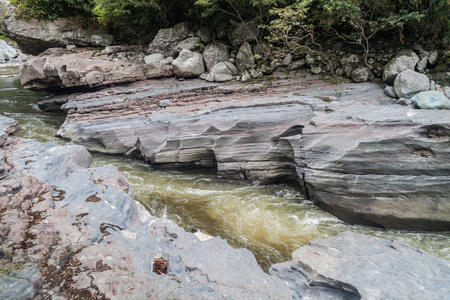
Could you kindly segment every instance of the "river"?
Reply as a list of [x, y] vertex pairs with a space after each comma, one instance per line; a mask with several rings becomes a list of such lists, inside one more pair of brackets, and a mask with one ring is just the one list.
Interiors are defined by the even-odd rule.
[[[93, 167], [109, 164], [115, 164], [132, 184], [135, 191], [135, 198], [146, 206], [150, 213], [157, 216], [166, 216], [187, 230], [200, 229], [212, 235], [224, 238], [234, 247], [245, 247], [254, 253], [260, 265], [266, 270], [271, 264], [288, 260], [295, 249], [306, 244], [312, 239], [333, 236], [344, 231], [352, 231], [400, 241], [439, 257], [450, 260], [450, 232], [415, 232], [395, 230], [384, 230], [363, 226], [346, 224], [335, 217], [319, 209], [306, 199], [295, 186], [285, 185], [259, 186], [244, 182], [217, 179], [214, 173], [206, 171], [168, 171], [154, 170], [147, 164], [139, 160], [125, 159], [118, 157], [93, 154]], [[64, 113], [44, 113], [39, 110], [36, 103], [49, 95], [43, 92], [24, 91], [17, 76], [4, 76], [11, 71], [0, 68], [0, 75], [5, 74], [0, 79], [0, 113], [20, 121], [21, 128], [16, 134], [22, 137], [31, 138], [44, 142], [52, 141], [61, 144], [67, 144], [64, 140], [55, 137], [55, 133], [64, 120]]]

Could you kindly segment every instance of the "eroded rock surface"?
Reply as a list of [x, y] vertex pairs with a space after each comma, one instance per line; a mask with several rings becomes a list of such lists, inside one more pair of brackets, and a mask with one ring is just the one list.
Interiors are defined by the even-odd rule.
[[[349, 222], [392, 228], [427, 230], [450, 230], [450, 214], [450, 125], [446, 111], [417, 110], [396, 105], [385, 95], [381, 86], [370, 83], [330, 85], [310, 77], [298, 77], [294, 79], [248, 84], [237, 83], [221, 85], [194, 80], [180, 82], [170, 79], [151, 81], [70, 97], [63, 107], [69, 114], [58, 134], [92, 150], [107, 153], [137, 155], [154, 165], [169, 165], [177, 167], [207, 166], [216, 167], [218, 174], [233, 178], [241, 178], [263, 183], [291, 180], [298, 181], [315, 204]], [[168, 105], [160, 106], [160, 100], [168, 100]]]
[[[32, 298], [34, 294], [46, 298], [52, 296], [84, 297], [91, 299], [141, 299], [150, 297], [157, 299], [172, 297], [178, 299], [231, 299], [290, 299], [290, 291], [284, 282], [263, 272], [250, 252], [244, 249], [234, 249], [219, 237], [201, 241], [193, 233], [188, 233], [167, 219], [153, 217], [138, 203], [133, 200], [133, 191], [128, 181], [111, 165], [95, 168], [88, 168], [92, 158], [85, 148], [79, 145], [59, 146], [53, 143], [41, 143], [31, 140], [23, 140], [10, 136], [0, 145], [7, 162], [0, 181], [0, 240], [10, 260], [7, 265], [21, 265], [26, 262], [38, 264], [45, 281], [32, 281], [39, 284], [34, 292], [32, 284], [26, 284], [23, 295], [15, 295], [13, 299], [24, 297]], [[5, 288], [4, 282], [0, 277], [0, 285]]]
[[137, 81], [146, 79], [173, 76], [173, 67], [159, 63], [150, 63], [146, 64], [144, 61], [144, 53], [137, 47], [130, 47], [112, 46], [107, 47], [103, 50], [85, 50], [81, 51], [58, 48], [49, 49], [38, 56], [24, 63], [20, 71], [20, 77], [21, 83], [25, 89], [36, 90], [58, 88], [89, 87], [90, 88]]
[[288, 282], [294, 299], [417, 299], [437, 299], [446, 298], [450, 290], [450, 263], [445, 260], [439, 259], [402, 243], [349, 232], [345, 232], [337, 236], [325, 239], [315, 239], [305, 246], [293, 252], [292, 261], [273, 265], [269, 272]]

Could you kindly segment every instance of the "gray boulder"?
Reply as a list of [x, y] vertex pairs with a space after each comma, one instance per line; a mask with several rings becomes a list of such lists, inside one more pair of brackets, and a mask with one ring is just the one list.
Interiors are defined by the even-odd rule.
[[371, 73], [369, 69], [366, 67], [359, 67], [355, 69], [354, 69], [351, 74], [351, 79], [355, 82], [363, 82], [367, 81], [371, 77]]
[[239, 49], [239, 50], [236, 57], [236, 64], [239, 71], [239, 72], [243, 72], [252, 68], [255, 64], [255, 62], [251, 48], [248, 42], [244, 42]]
[[345, 232], [336, 236], [325, 239], [314, 239], [308, 245], [298, 249], [292, 255], [292, 261], [273, 265], [270, 269], [270, 273], [289, 283], [293, 299], [366, 299], [370, 300], [385, 299], [447, 299], [450, 292], [450, 262], [440, 259], [407, 245], [398, 242], [350, 232]]
[[4, 40], [0, 40], [0, 60], [9, 60], [15, 58], [17, 55], [17, 50], [12, 47]]
[[178, 55], [181, 50], [186, 49], [192, 51], [196, 49], [201, 42], [201, 39], [198, 37], [191, 37], [182, 41], [176, 45], [173, 52], [172, 51], [172, 56], [175, 57]]
[[398, 53], [384, 68], [382, 77], [383, 81], [388, 83], [392, 83], [395, 79], [398, 74], [405, 70], [414, 70], [416, 65], [419, 61], [419, 58], [415, 52], [411, 50], [403, 50]]
[[422, 109], [450, 109], [450, 99], [440, 92], [436, 91], [425, 91], [417, 94], [413, 97], [411, 99], [412, 102], [418, 107]]
[[206, 78], [207, 81], [214, 82], [223, 82], [233, 80], [238, 73], [237, 67], [233, 64], [229, 62], [219, 62], [211, 68], [210, 72]]
[[178, 24], [171, 28], [160, 29], [155, 37], [149, 45], [148, 49], [149, 53], [161, 53], [167, 56], [171, 56], [175, 48], [179, 43], [187, 38], [192, 32], [190, 26], [186, 23], [183, 22]]
[[428, 64], [429, 53], [425, 51], [423, 51], [419, 56], [419, 60], [416, 66], [417, 71], [423, 73], [425, 70]]
[[144, 61], [146, 64], [153, 63], [158, 63], [162, 61], [165, 57], [164, 55], [159, 53], [154, 53], [156, 54], [151, 54], [144, 57]]
[[241, 45], [242, 43], [246, 42], [251, 43], [256, 42], [257, 36], [258, 38], [258, 25], [255, 23], [241, 23], [231, 32], [230, 37], [230, 41], [233, 45], [237, 47]]
[[399, 98], [403, 97], [408, 99], [420, 92], [430, 90], [430, 79], [425, 75], [421, 73], [416, 72], [412, 70], [406, 70], [398, 74], [394, 82], [394, 90], [396, 94]]
[[209, 72], [213, 66], [220, 62], [228, 61], [230, 57], [228, 48], [225, 44], [219, 43], [213, 43], [206, 46], [203, 52], [203, 56], [207, 72], [208, 71]]
[[185, 49], [183, 49], [180, 53], [178, 57], [171, 63], [174, 68], [174, 72], [176, 76], [189, 78], [190, 77], [197, 77], [204, 73], [205, 69], [202, 55], [198, 53]]

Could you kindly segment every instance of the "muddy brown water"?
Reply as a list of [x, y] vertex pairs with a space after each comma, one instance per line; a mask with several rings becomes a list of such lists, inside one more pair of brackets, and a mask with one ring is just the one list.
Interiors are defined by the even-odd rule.
[[[293, 251], [299, 247], [305, 245], [312, 239], [333, 236], [344, 231], [352, 231], [400, 241], [439, 257], [450, 260], [450, 232], [417, 232], [394, 230], [384, 230], [363, 226], [345, 224], [335, 217], [321, 210], [308, 201], [296, 187], [291, 185], [280, 185], [258, 186], [250, 183], [218, 179], [213, 170], [171, 171], [154, 170], [147, 164], [139, 160], [123, 159], [119, 157], [93, 154], [93, 167], [109, 164], [115, 164], [134, 187], [136, 199], [145, 205], [152, 215], [166, 216], [187, 230], [198, 229], [215, 236], [219, 236], [227, 240], [234, 247], [244, 247], [253, 252], [260, 265], [266, 270], [271, 264], [289, 260]], [[40, 112], [36, 103], [49, 95], [45, 93], [22, 90], [18, 76], [3, 76], [0, 80], [0, 113], [18, 120], [22, 128], [15, 134], [22, 137], [35, 139], [43, 142], [52, 141], [61, 144], [67, 143], [54, 135], [64, 120], [65, 114]], [[0, 67], [0, 72], [4, 75], [9, 73]]]

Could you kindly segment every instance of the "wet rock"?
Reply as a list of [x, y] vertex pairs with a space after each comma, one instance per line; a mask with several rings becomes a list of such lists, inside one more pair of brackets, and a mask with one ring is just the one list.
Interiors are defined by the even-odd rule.
[[2, 145], [6, 140], [9, 135], [10, 134], [16, 131], [19, 127], [19, 123], [15, 120], [11, 118], [1, 115], [0, 116], [0, 145]]
[[151, 54], [144, 57], [144, 61], [146, 64], [153, 63], [158, 63], [162, 61], [165, 57], [163, 54], [155, 53], [156, 54]]
[[202, 55], [198, 53], [190, 51], [184, 48], [180, 53], [178, 57], [172, 63], [174, 70], [175, 75], [179, 77], [188, 78], [193, 77], [197, 77], [204, 73], [205, 73], [205, 68]]
[[228, 47], [224, 44], [220, 43], [211, 43], [205, 47], [203, 54], [203, 56], [206, 68], [206, 69], [209, 73], [212, 67], [220, 62], [225, 62], [229, 60], [230, 59]]
[[443, 93], [435, 91], [425, 91], [417, 94], [413, 97], [412, 96], [411, 100], [418, 108], [425, 109], [450, 109], [450, 99], [446, 97]]
[[219, 62], [219, 63], [215, 65], [211, 68], [210, 73], [206, 76], [205, 80], [212, 82], [223, 82], [233, 80], [238, 73], [236, 66], [229, 62]]
[[150, 44], [149, 43], [148, 52], [152, 54], [156, 53], [160, 53], [166, 56], [170, 56], [174, 53], [175, 48], [179, 43], [187, 38], [192, 32], [190, 26], [186, 23], [183, 22], [178, 24], [171, 28], [167, 28], [159, 30], [157, 34]]
[[406, 70], [414, 70], [416, 65], [419, 60], [419, 56], [411, 50], [403, 50], [398, 53], [384, 68], [382, 77], [384, 82], [390, 83], [394, 82], [397, 75]]
[[[450, 291], [450, 265], [448, 261], [432, 256], [402, 243], [350, 232], [346, 232], [326, 239], [314, 239], [308, 245], [298, 249], [293, 253], [291, 261], [273, 265], [269, 272], [288, 282], [290, 287], [293, 299], [377, 299], [390, 298], [394, 299], [423, 298], [437, 299], [444, 298]], [[369, 269], [365, 268], [370, 265]]]
[[396, 94], [399, 98], [403, 97], [409, 99], [416, 94], [420, 92], [430, 90], [430, 79], [426, 75], [416, 72], [412, 70], [406, 70], [398, 74], [394, 82], [394, 90]]
[[[13, 262], [24, 261], [39, 262], [45, 279], [39, 295], [45, 298], [58, 296], [60, 292], [73, 299], [82, 295], [94, 295], [122, 299], [130, 298], [141, 299], [151, 295], [158, 298], [195, 298], [200, 296], [204, 299], [242, 298], [290, 298], [289, 288], [282, 281], [265, 273], [257, 264], [253, 255], [247, 249], [234, 249], [219, 237], [202, 241], [193, 234], [186, 232], [170, 220], [152, 217], [141, 205], [133, 200], [133, 191], [131, 185], [118, 171], [116, 167], [109, 165], [98, 168], [87, 168], [91, 157], [83, 146], [59, 146], [53, 143], [41, 143], [31, 140], [21, 140], [10, 137], [12, 143], [1, 145], [13, 167], [8, 173], [16, 180], [21, 181], [21, 192], [12, 197], [2, 198], [2, 217], [0, 221], [3, 242], [16, 251], [12, 257]], [[14, 270], [5, 276], [0, 274], [0, 295], [5, 298], [17, 299], [19, 294], [26, 299], [31, 299], [42, 283], [42, 278], [34, 266], [32, 270], [22, 271]], [[18, 201], [29, 202], [26, 215], [12, 203]], [[76, 289], [71, 288], [73, 282], [77, 285]], [[20, 245], [27, 245], [24, 252]], [[0, 181], [1, 189], [6, 181]]]
[[239, 72], [243, 72], [252, 68], [255, 64], [255, 62], [251, 48], [248, 42], [244, 42], [239, 49], [239, 50], [236, 57], [236, 65], [239, 71]]

